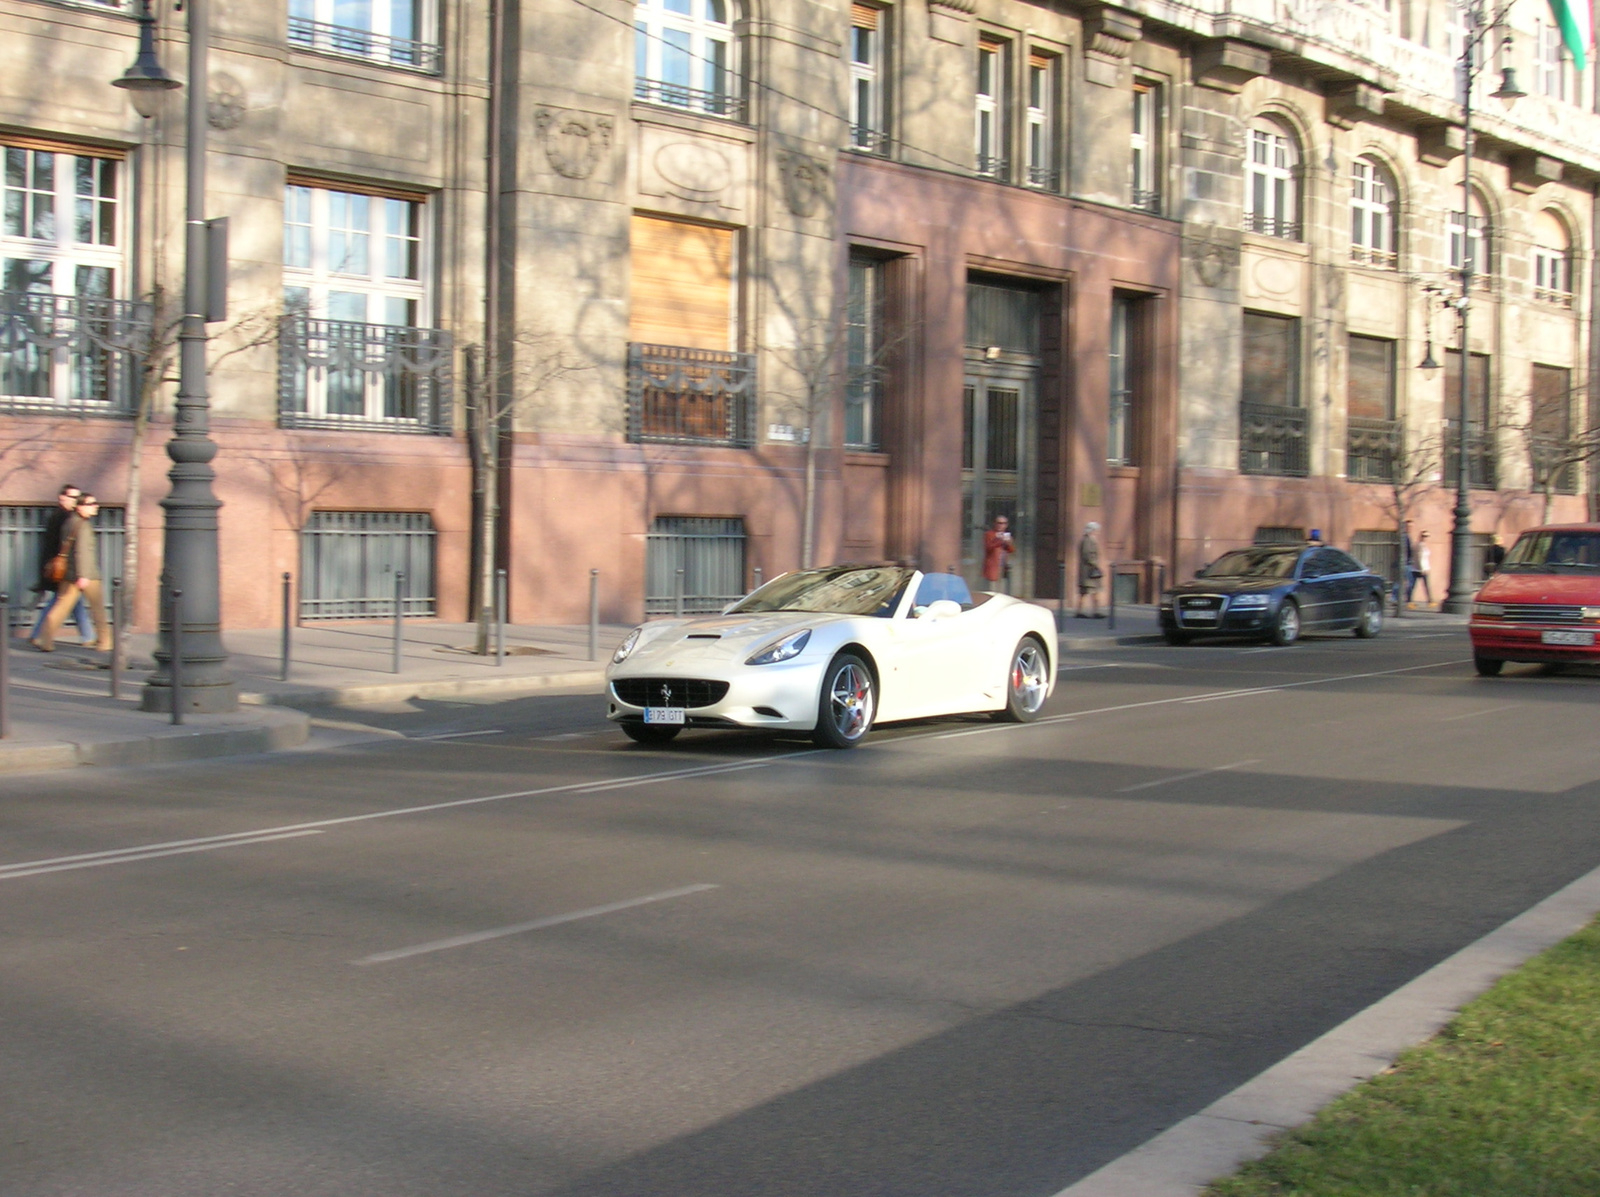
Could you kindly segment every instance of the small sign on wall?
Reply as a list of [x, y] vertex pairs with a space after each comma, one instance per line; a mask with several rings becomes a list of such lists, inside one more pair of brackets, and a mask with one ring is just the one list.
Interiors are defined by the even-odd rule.
[[769, 424], [767, 439], [774, 442], [805, 443], [809, 441], [809, 428], [799, 428], [786, 424]]
[[1080, 506], [1097, 508], [1103, 506], [1103, 492], [1100, 483], [1086, 482], [1081, 485]]

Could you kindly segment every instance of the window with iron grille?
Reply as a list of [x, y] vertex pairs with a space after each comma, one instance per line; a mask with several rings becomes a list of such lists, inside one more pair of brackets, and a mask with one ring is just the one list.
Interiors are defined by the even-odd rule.
[[1532, 481], [1535, 489], [1549, 488], [1560, 493], [1575, 493], [1577, 488], [1578, 460], [1586, 455], [1584, 448], [1574, 444], [1572, 434], [1572, 411], [1574, 399], [1569, 368], [1535, 364], [1531, 370], [1530, 407]]
[[429, 0], [289, 0], [288, 41], [291, 47], [428, 73], [438, 73], [441, 53], [433, 32], [436, 20]]
[[1025, 125], [1026, 185], [1052, 191], [1057, 189], [1060, 182], [1055, 144], [1056, 136], [1056, 98], [1058, 86], [1059, 60], [1056, 55], [1033, 50], [1029, 55], [1026, 79], [1027, 103], [1024, 115]]
[[1309, 415], [1300, 404], [1300, 321], [1296, 318], [1247, 311], [1243, 313], [1240, 419], [1241, 472], [1302, 477], [1309, 473]]
[[1298, 183], [1299, 165], [1298, 148], [1294, 138], [1286, 128], [1269, 119], [1261, 118], [1253, 123], [1247, 133], [1245, 212], [1245, 227], [1252, 232], [1293, 240], [1300, 240]]
[[852, 19], [848, 55], [851, 84], [850, 103], [850, 148], [871, 153], [882, 153], [887, 150], [886, 53], [890, 13], [879, 7], [858, 2], [852, 4]]
[[1346, 474], [1351, 480], [1384, 481], [1392, 479], [1396, 457], [1400, 448], [1400, 426], [1395, 416], [1396, 368], [1396, 344], [1393, 340], [1350, 334], [1347, 339], [1347, 409]]
[[732, 0], [639, 0], [635, 7], [635, 100], [741, 120], [743, 109], [737, 86]]
[[745, 594], [746, 535], [742, 518], [660, 516], [655, 519], [647, 543], [645, 615], [716, 613]]
[[975, 174], [1004, 181], [1008, 176], [1009, 165], [1006, 155], [1008, 132], [1006, 125], [1007, 98], [1008, 44], [984, 37], [979, 39], [974, 113], [975, 155]]
[[[364, 511], [314, 511], [301, 533], [300, 617], [304, 621], [393, 617], [398, 589], [403, 615], [414, 617], [436, 616], [435, 533], [430, 514], [422, 512]], [[405, 575], [397, 587], [396, 573]]]
[[1374, 573], [1397, 585], [1401, 582], [1401, 554], [1399, 533], [1394, 530], [1369, 529], [1356, 531], [1352, 536], [1350, 554]]
[[1397, 264], [1397, 223], [1395, 219], [1396, 192], [1391, 178], [1383, 166], [1372, 158], [1362, 157], [1352, 161], [1350, 210], [1352, 260], [1369, 265], [1390, 268]]
[[[31, 588], [40, 580], [44, 532], [49, 516], [60, 508], [52, 504], [0, 506], [0, 590], [8, 595], [14, 624], [32, 621], [31, 611], [41, 596]], [[125, 512], [123, 508], [102, 506], [95, 520], [96, 546], [98, 551], [100, 572], [105, 584], [108, 604], [112, 580], [122, 576], [125, 539]]]

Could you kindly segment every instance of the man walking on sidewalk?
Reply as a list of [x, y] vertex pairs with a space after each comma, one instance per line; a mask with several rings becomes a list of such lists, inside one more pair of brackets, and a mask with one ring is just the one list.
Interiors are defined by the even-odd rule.
[[[43, 532], [38, 580], [32, 588], [41, 598], [37, 617], [29, 634], [30, 640], [38, 638], [60, 584], [45, 577], [47, 566], [61, 551], [64, 532], [71, 522], [82, 492], [76, 485], [66, 484], [59, 491], [56, 507], [47, 518]], [[87, 644], [93, 635], [86, 606], [80, 601], [74, 609], [74, 613], [82, 641]]]
[[[1078, 618], [1101, 618], [1102, 614], [1098, 608], [1098, 592], [1103, 573], [1100, 564], [1100, 548], [1096, 535], [1100, 528], [1099, 522], [1090, 521], [1086, 526], [1078, 548], [1078, 600], [1076, 614]], [[1090, 613], [1087, 617], [1083, 609], [1086, 598], [1089, 602]]]
[[43, 630], [32, 642], [43, 652], [53, 651], [55, 635], [82, 597], [90, 605], [99, 636], [92, 647], [100, 651], [109, 651], [112, 645], [98, 565], [98, 550], [95, 536], [94, 521], [99, 509], [98, 499], [86, 493], [77, 502], [73, 517], [69, 519], [63, 531], [62, 549], [67, 555], [67, 575], [60, 585], [56, 598], [45, 618]]

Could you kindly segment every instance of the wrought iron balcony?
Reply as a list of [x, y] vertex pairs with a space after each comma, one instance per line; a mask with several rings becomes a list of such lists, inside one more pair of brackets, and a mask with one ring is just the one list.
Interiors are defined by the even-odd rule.
[[857, 152], [879, 156], [888, 156], [892, 145], [892, 140], [886, 131], [866, 126], [852, 126], [849, 133], [849, 140], [846, 148]]
[[1358, 245], [1351, 245], [1350, 258], [1353, 263], [1384, 269], [1396, 269], [1398, 261], [1397, 252]]
[[12, 412], [68, 411], [75, 414], [126, 417], [133, 413], [138, 396], [140, 363], [150, 344], [151, 310], [146, 304], [98, 298], [0, 291], [0, 410]]
[[1401, 446], [1402, 426], [1398, 421], [1349, 417], [1347, 423], [1347, 442], [1346, 475], [1350, 481], [1389, 481], [1393, 478], [1395, 462]]
[[[1470, 489], [1497, 489], [1497, 464], [1493, 436], [1476, 423], [1470, 423], [1467, 432], [1467, 464]], [[1459, 422], [1447, 419], [1442, 423], [1445, 449], [1442, 480], [1445, 487], [1454, 489], [1458, 479], [1460, 445]]]
[[1130, 206], [1137, 210], [1156, 215], [1160, 214], [1161, 205], [1159, 192], [1151, 190], [1134, 189], [1131, 194]]
[[712, 445], [745, 448], [755, 445], [756, 368], [754, 355], [669, 346], [633, 343], [628, 346], [628, 440], [635, 442]]
[[1296, 241], [1301, 240], [1301, 227], [1298, 221], [1290, 218], [1256, 213], [1245, 213], [1243, 221], [1244, 230], [1267, 236]]
[[1550, 489], [1558, 493], [1572, 494], [1577, 492], [1579, 462], [1588, 455], [1583, 448], [1564, 438], [1552, 435], [1536, 435], [1531, 438], [1531, 459], [1534, 489], [1542, 489], [1546, 479], [1550, 479]]
[[1029, 165], [1027, 169], [1026, 185], [1033, 188], [1053, 192], [1059, 189], [1060, 172], [1051, 167], [1035, 165]]
[[1242, 401], [1240, 405], [1240, 469], [1242, 473], [1300, 477], [1309, 475], [1309, 425], [1307, 409]]
[[438, 74], [440, 70], [440, 48], [437, 44], [379, 34], [361, 28], [324, 23], [300, 17], [289, 16], [287, 42], [293, 47], [348, 58], [352, 58], [427, 74]]
[[634, 100], [649, 104], [692, 111], [742, 123], [746, 122], [746, 107], [744, 98], [734, 92], [733, 79], [729, 74], [726, 87], [716, 91], [700, 90], [655, 80], [635, 78]]
[[453, 375], [453, 337], [441, 330], [314, 319], [291, 314], [280, 325], [279, 422], [284, 427], [401, 432], [446, 435], [450, 434]]
[[1003, 182], [1009, 181], [1010, 165], [1008, 160], [1002, 157], [983, 155], [979, 154], [975, 160], [974, 173], [981, 177], [990, 178]]

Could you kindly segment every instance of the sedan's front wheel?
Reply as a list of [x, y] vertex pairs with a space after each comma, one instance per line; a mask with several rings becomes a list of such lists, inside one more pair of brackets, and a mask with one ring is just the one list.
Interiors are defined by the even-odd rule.
[[1474, 664], [1477, 674], [1484, 677], [1491, 677], [1498, 676], [1502, 671], [1505, 661], [1501, 659], [1475, 655]]
[[825, 671], [820, 696], [817, 722], [812, 739], [818, 747], [837, 749], [853, 748], [863, 740], [870, 729], [875, 715], [876, 704], [873, 677], [864, 661], [850, 653], [843, 653], [833, 659]]
[[1036, 720], [1045, 700], [1049, 684], [1049, 669], [1047, 652], [1036, 637], [1029, 635], [1021, 640], [1014, 651], [1007, 679], [1007, 705], [995, 716], [1003, 721], [1021, 723]]
[[1286, 599], [1281, 604], [1271, 630], [1270, 637], [1272, 643], [1279, 646], [1293, 645], [1299, 638], [1301, 629], [1301, 620], [1298, 606], [1291, 600]]
[[1357, 637], [1368, 639], [1376, 637], [1382, 629], [1384, 619], [1381, 600], [1377, 595], [1369, 597], [1354, 630]]

